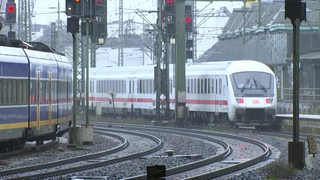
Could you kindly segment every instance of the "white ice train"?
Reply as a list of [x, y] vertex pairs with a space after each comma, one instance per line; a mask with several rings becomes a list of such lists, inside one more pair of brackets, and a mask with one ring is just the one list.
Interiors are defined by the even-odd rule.
[[[268, 126], [276, 124], [275, 118], [277, 101], [276, 80], [273, 71], [267, 66], [261, 62], [250, 60], [241, 60], [237, 61], [208, 62], [186, 65], [186, 105], [189, 109], [188, 118], [193, 121], [210, 122], [220, 119], [228, 120], [238, 126]], [[111, 67], [94, 70], [91, 70], [90, 79], [90, 104], [92, 108], [99, 108], [103, 114], [109, 113], [113, 113], [125, 115], [129, 113], [144, 115], [154, 115], [156, 106], [156, 98], [154, 86], [154, 65], [147, 66]], [[175, 103], [174, 95], [175, 89], [175, 83], [172, 66], [170, 66], [170, 80], [169, 84], [170, 94], [170, 110], [174, 113]]]

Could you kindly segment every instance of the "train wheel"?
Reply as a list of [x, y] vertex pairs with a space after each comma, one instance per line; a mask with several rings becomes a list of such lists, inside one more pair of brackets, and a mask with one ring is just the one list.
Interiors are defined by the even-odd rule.
[[122, 112], [122, 114], [123, 118], [127, 118], [128, 114], [128, 113], [127, 109], [123, 109]]
[[37, 147], [39, 145], [43, 145], [44, 143], [44, 141], [42, 140], [37, 140], [36, 143]]
[[209, 117], [208, 115], [210, 126], [214, 126], [215, 124], [216, 117], [215, 116], [213, 113], [209, 113]]

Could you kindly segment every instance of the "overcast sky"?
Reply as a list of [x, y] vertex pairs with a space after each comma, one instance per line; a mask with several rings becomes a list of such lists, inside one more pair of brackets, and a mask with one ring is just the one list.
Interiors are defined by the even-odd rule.
[[[58, 4], [60, 4], [60, 16], [61, 20], [66, 21], [66, 16], [64, 12], [65, 10], [65, 0], [35, 0], [34, 15], [33, 19], [33, 23], [40, 24], [50, 24], [51, 22], [55, 22], [58, 18]], [[144, 10], [157, 10], [157, 4], [158, 0], [123, 0], [124, 12], [124, 20], [131, 19], [138, 22], [143, 22], [142, 18], [136, 14], [137, 10], [143, 11]], [[233, 2], [228, 1], [224, 2], [214, 2], [210, 4], [209, 2], [197, 2], [198, 10], [199, 10], [206, 6], [204, 12], [208, 12], [214, 9], [218, 9], [223, 6], [226, 6], [231, 12], [233, 8], [239, 7], [243, 3], [239, 2]], [[119, 0], [108, 0], [108, 22], [117, 21], [119, 18], [118, 10], [119, 4]], [[156, 13], [147, 14], [149, 13], [143, 13], [144, 16], [151, 21], [155, 21]]]

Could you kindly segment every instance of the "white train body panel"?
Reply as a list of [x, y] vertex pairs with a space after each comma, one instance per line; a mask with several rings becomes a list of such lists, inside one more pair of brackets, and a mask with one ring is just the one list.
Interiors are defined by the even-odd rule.
[[[242, 61], [209, 62], [186, 65], [186, 104], [189, 108], [189, 112], [211, 114], [209, 115], [227, 114], [229, 120], [241, 124], [240, 122], [248, 123], [247, 119], [255, 120], [256, 116], [264, 116], [261, 121], [265, 122], [266, 118], [273, 118], [276, 113], [276, 84], [274, 74], [270, 68], [260, 62], [248, 60], [240, 60]], [[156, 98], [154, 87], [154, 65], [148, 66], [126, 67], [116, 67], [101, 69], [91, 73], [90, 76], [91, 85], [90, 96], [91, 104], [95, 107], [97, 103], [101, 103], [103, 110], [112, 113], [112, 111], [117, 113], [130, 112], [149, 114], [155, 114]], [[170, 109], [174, 110], [175, 106], [174, 91], [175, 93], [173, 69], [170, 65], [170, 80], [169, 84], [170, 94]], [[114, 96], [112, 101], [112, 93]]]

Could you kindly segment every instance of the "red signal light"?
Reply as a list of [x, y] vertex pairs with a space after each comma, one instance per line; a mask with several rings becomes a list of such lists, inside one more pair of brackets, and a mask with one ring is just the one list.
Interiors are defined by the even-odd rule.
[[14, 12], [15, 11], [15, 7], [12, 5], [11, 5], [7, 7], [8, 12]]
[[190, 23], [191, 21], [191, 17], [185, 17], [185, 23]]
[[75, 3], [79, 3], [81, 1], [79, 0], [75, 0]]
[[173, 2], [173, 0], [167, 0], [167, 3], [172, 4]]

